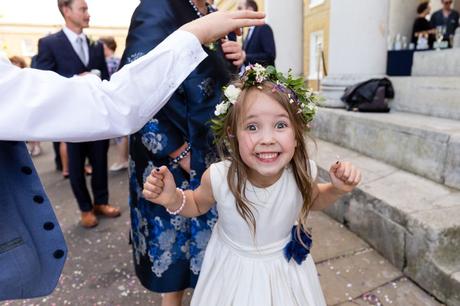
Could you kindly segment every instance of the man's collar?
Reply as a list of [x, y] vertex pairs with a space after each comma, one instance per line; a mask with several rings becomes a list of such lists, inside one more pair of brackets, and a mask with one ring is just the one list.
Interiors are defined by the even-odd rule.
[[86, 38], [86, 36], [83, 31], [79, 34], [76, 33], [70, 29], [66, 26], [64, 26], [63, 29], [63, 31], [70, 41], [76, 41], [77, 38], [80, 37], [84, 39], [85, 40]]

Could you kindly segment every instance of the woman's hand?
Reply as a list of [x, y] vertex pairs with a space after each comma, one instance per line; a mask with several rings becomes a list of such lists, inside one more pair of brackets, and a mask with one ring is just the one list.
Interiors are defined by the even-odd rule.
[[233, 65], [237, 67], [239, 67], [244, 63], [246, 56], [245, 52], [242, 48], [241, 44], [237, 42], [228, 40], [224, 40], [222, 43], [222, 49], [226, 59], [232, 61]]
[[337, 162], [330, 167], [329, 173], [331, 180], [331, 182], [335, 188], [343, 192], [350, 192], [358, 185], [361, 180], [361, 174], [360, 170], [355, 167], [355, 166], [348, 162]]
[[168, 208], [173, 210], [180, 206], [181, 200], [181, 196], [177, 194], [176, 186], [173, 175], [166, 166], [162, 166], [159, 168], [154, 169], [151, 173], [147, 178], [144, 184], [143, 194], [146, 199], [153, 202], [160, 204]]
[[206, 44], [211, 43], [226, 36], [230, 32], [235, 31], [239, 36], [241, 33], [241, 28], [246, 27], [264, 25], [264, 21], [265, 13], [245, 10], [238, 11], [219, 11], [211, 13], [201, 18], [196, 19], [182, 26], [180, 30], [188, 31], [195, 35], [199, 39], [202, 44]]

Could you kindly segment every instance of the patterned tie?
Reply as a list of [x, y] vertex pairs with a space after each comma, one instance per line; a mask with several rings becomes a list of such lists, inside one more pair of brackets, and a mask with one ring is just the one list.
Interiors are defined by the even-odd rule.
[[85, 66], [88, 64], [88, 60], [84, 49], [83, 44], [84, 42], [82, 37], [77, 37], [76, 44], [77, 42], [77, 54], [81, 60], [82, 62]]

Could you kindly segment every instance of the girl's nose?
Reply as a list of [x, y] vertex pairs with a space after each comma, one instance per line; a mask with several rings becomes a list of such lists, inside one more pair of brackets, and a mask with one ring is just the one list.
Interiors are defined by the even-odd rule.
[[273, 144], [275, 142], [274, 135], [273, 131], [270, 129], [264, 129], [261, 136], [261, 143], [266, 144]]

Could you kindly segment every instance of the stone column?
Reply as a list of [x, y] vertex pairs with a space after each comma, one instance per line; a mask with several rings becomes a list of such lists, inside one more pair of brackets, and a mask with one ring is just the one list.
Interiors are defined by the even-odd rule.
[[273, 28], [277, 54], [275, 63], [278, 70], [286, 72], [291, 68], [294, 75], [301, 75], [303, 68], [303, 0], [297, 0], [281, 1], [279, 0], [265, 0], [266, 22]]
[[398, 33], [402, 36], [406, 36], [409, 44], [411, 41], [412, 30], [414, 21], [417, 16], [417, 6], [421, 3], [420, 0], [390, 0], [389, 15], [389, 29], [388, 36], [394, 38]]
[[330, 18], [329, 59], [328, 76], [322, 81], [321, 90], [326, 99], [325, 106], [332, 107], [344, 107], [344, 103], [339, 100], [345, 87], [370, 78], [383, 77], [386, 71], [389, 0], [331, 0]]

